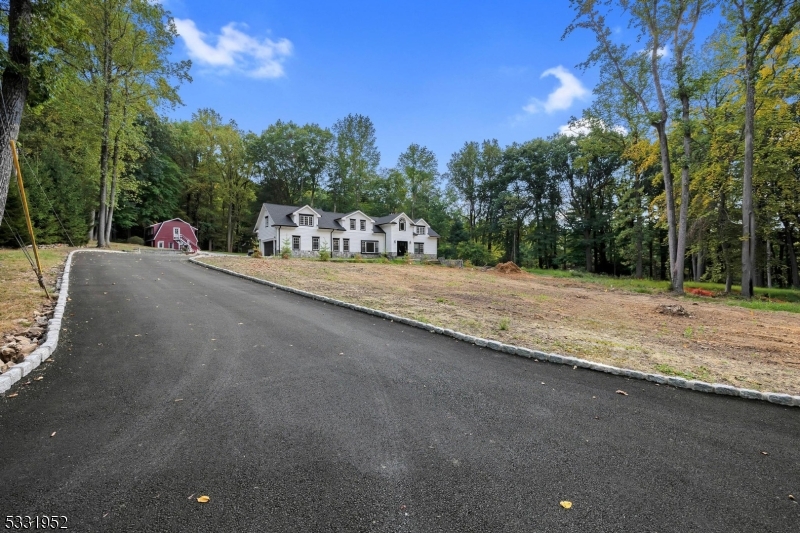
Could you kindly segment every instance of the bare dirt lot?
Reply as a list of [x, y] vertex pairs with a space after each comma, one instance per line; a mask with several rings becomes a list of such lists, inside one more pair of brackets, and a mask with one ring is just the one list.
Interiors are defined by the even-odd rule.
[[[304, 260], [256, 259], [237, 257], [206, 257], [205, 262], [289, 286], [401, 315], [488, 339], [634, 369], [770, 391], [800, 394], [800, 314], [777, 311], [763, 311], [725, 305], [721, 302], [622, 291], [572, 279], [553, 278], [525, 273], [503, 273], [493, 270], [447, 268], [438, 265], [362, 263], [338, 263]], [[681, 305], [691, 316], [664, 315], [657, 311], [663, 305]]]

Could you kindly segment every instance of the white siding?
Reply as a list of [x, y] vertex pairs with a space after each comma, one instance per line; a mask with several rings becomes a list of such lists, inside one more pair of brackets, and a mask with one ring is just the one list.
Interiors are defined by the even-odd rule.
[[[262, 207], [256, 231], [261, 251], [265, 252], [264, 241], [275, 241], [274, 253], [279, 254], [284, 240], [288, 238], [291, 247], [292, 236], [300, 236], [300, 255], [312, 254], [312, 236], [320, 237], [321, 246], [332, 252], [333, 238], [340, 238], [340, 252], [343, 252], [343, 239], [350, 239], [350, 254], [361, 253], [361, 241], [376, 241], [379, 254], [388, 253], [393, 255], [397, 253], [397, 241], [408, 241], [408, 252], [414, 254], [414, 243], [424, 242], [425, 255], [437, 256], [438, 239], [427, 235], [415, 235], [411, 219], [401, 214], [406, 223], [405, 231], [399, 231], [399, 218], [394, 223], [381, 226], [385, 233], [373, 233], [373, 221], [363, 213], [357, 212], [346, 216], [337, 221], [347, 230], [343, 231], [318, 228], [319, 218], [315, 218], [315, 226], [280, 227], [279, 229], [272, 225], [275, 219]], [[299, 223], [299, 214], [315, 214], [310, 208], [304, 207], [292, 215], [295, 223]], [[355, 220], [355, 230], [349, 230], [351, 218]], [[366, 231], [360, 230], [362, 220], [366, 221]], [[269, 225], [265, 224], [265, 216], [269, 216]]]

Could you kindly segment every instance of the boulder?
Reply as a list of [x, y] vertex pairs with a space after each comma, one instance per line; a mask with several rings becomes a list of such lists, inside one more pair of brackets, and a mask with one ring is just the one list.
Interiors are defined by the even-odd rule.
[[26, 331], [26, 336], [32, 339], [35, 338], [39, 337], [44, 333], [44, 329], [40, 327], [36, 326], [33, 326]]

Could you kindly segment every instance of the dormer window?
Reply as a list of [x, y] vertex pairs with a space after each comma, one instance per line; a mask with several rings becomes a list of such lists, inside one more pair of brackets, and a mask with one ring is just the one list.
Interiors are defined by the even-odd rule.
[[366, 231], [366, 221], [364, 220], [360, 220], [360, 230], [362, 231]]
[[406, 221], [401, 219], [399, 223], [399, 230], [401, 231], [405, 231], [406, 229]]
[[306, 215], [302, 214], [300, 215], [299, 216], [299, 225], [302, 226], [313, 226], [313, 215]]
[[422, 235], [426, 234], [426, 227], [424, 226], [416, 226], [415, 229], [415, 233], [418, 235]]
[[264, 226], [267, 227], [269, 226], [269, 216], [265, 216], [264, 219]]
[[350, 219], [350, 224], [349, 226], [350, 230], [355, 230], [356, 228], [356, 220], [354, 219]]

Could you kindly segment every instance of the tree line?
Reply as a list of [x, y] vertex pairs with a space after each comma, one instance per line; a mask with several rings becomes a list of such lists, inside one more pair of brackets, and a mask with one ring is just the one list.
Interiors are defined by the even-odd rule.
[[[13, 76], [27, 78], [28, 89], [18, 135], [29, 192], [35, 224], [43, 242], [64, 241], [67, 234], [77, 243], [142, 236], [148, 224], [178, 216], [198, 227], [202, 247], [232, 251], [250, 248], [255, 217], [262, 202], [312, 206], [343, 213], [357, 209], [378, 216], [402, 211], [427, 221], [441, 235], [439, 255], [464, 258], [481, 265], [510, 259], [522, 265], [669, 280], [674, 290], [682, 293], [684, 278], [742, 285], [742, 295], [750, 297], [754, 286], [800, 286], [797, 258], [800, 235], [800, 39], [798, 3], [785, 0], [612, 0], [571, 0], [576, 16], [564, 35], [588, 31], [596, 45], [582, 66], [600, 70], [595, 102], [560, 133], [503, 147], [494, 139], [467, 141], [441, 165], [431, 149], [412, 142], [392, 166], [382, 166], [374, 123], [366, 116], [352, 113], [329, 126], [278, 120], [259, 133], [246, 132], [211, 109], [200, 109], [187, 121], [161, 117], [164, 107], [180, 105], [179, 86], [190, 80], [188, 62], [169, 62], [176, 31], [168, 14], [158, 2], [123, 0], [28, 2], [33, 8], [27, 67], [21, 68], [13, 34], [14, 0], [6, 11], [7, 53], [3, 56], [4, 136], [13, 138]], [[9, 225], [21, 228], [19, 199], [11, 187], [0, 242], [11, 243]], [[638, 34], [635, 46], [619, 41], [607, 21], [624, 19]], [[712, 14], [720, 15], [720, 26], [706, 42], [695, 42], [697, 24]]]

